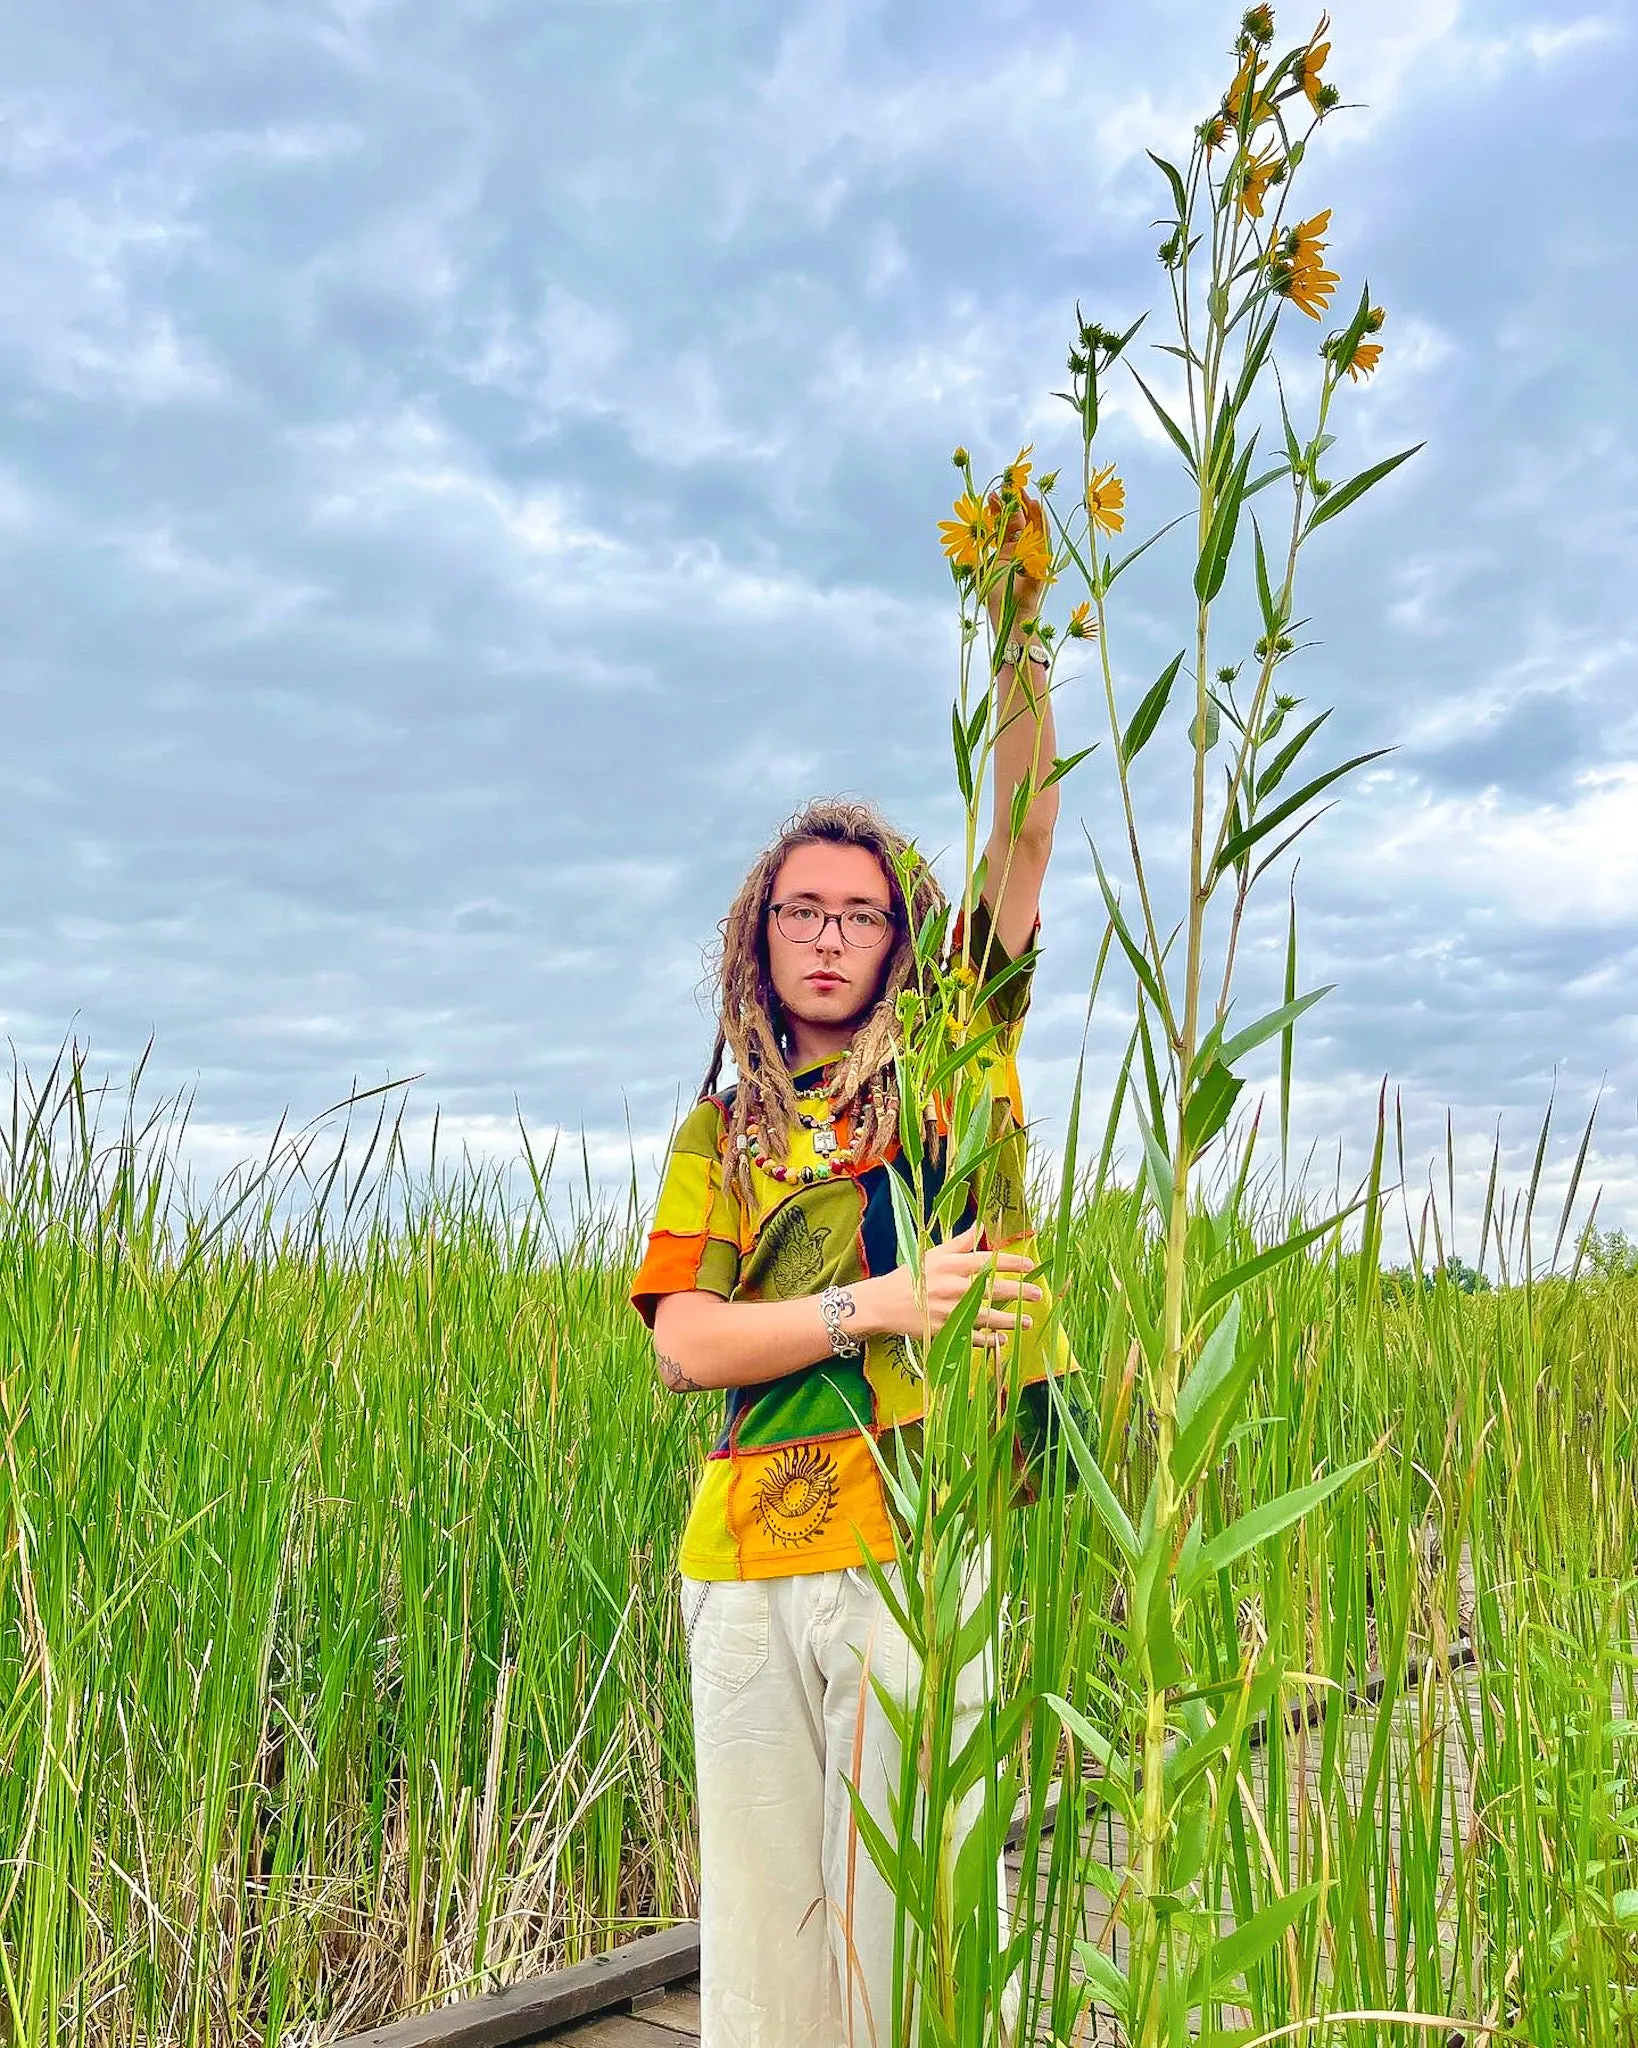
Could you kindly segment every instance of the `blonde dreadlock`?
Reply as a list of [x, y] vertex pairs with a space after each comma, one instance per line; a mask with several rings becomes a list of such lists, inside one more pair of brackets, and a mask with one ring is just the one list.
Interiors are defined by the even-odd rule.
[[[893, 1062], [897, 1046], [897, 997], [915, 976], [914, 936], [922, 921], [946, 902], [930, 869], [870, 804], [839, 799], [821, 799], [799, 810], [752, 866], [722, 926], [718, 1031], [700, 1100], [716, 1091], [725, 1053], [731, 1056], [739, 1077], [727, 1131], [727, 1160], [744, 1193], [749, 1194], [750, 1165], [742, 1140], [754, 1123], [767, 1156], [783, 1159], [799, 1116], [788, 1060], [791, 1036], [768, 969], [767, 914], [775, 878], [787, 856], [797, 847], [815, 843], [860, 846], [876, 855], [888, 882], [894, 909], [893, 937], [877, 1001], [858, 1025], [829, 1090], [832, 1104], [852, 1117], [857, 1158], [878, 1159], [898, 1132], [899, 1098]], [[908, 902], [898, 865], [907, 858], [911, 882]]]

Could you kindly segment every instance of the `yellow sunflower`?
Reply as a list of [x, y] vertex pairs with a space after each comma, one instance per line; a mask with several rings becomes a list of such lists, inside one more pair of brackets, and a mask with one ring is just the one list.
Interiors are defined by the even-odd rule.
[[1286, 166], [1276, 147], [1272, 145], [1259, 155], [1248, 160], [1243, 170], [1238, 202], [1241, 213], [1254, 218], [1262, 218], [1266, 195], [1271, 186], [1282, 181], [1286, 173]]
[[1096, 638], [1097, 622], [1091, 615], [1092, 609], [1090, 601], [1084, 601], [1074, 607], [1069, 618], [1066, 630], [1069, 637], [1085, 639]]
[[1256, 51], [1247, 52], [1225, 98], [1224, 113], [1237, 129], [1242, 121], [1248, 96], [1252, 99], [1249, 126], [1253, 131], [1272, 116], [1273, 104], [1265, 92], [1256, 91], [1256, 80], [1261, 67], [1261, 60]]
[[1033, 443], [1024, 448], [1010, 465], [1003, 471], [1002, 482], [1003, 490], [1015, 496], [1023, 497], [1033, 466], [1031, 458]]
[[983, 501], [973, 493], [965, 493], [953, 503], [954, 518], [938, 522], [943, 553], [956, 564], [972, 569], [977, 569], [980, 556], [992, 543], [994, 535], [993, 520]]
[[1327, 89], [1321, 77], [1322, 68], [1330, 56], [1331, 44], [1319, 40], [1329, 29], [1329, 15], [1322, 15], [1313, 35], [1301, 55], [1296, 70], [1297, 82], [1317, 115], [1328, 111]]
[[1087, 497], [1088, 509], [1095, 526], [1108, 536], [1121, 532], [1125, 522], [1125, 488], [1112, 463], [1094, 475], [1088, 488]]
[[1030, 580], [1044, 584], [1052, 581], [1052, 551], [1046, 535], [1044, 521], [1038, 501], [1026, 501], [1026, 521], [1022, 531], [1016, 536], [1013, 546], [1013, 558], [1022, 574]]
[[1361, 376], [1368, 376], [1378, 367], [1383, 351], [1383, 344], [1376, 342], [1362, 342], [1357, 345], [1347, 366], [1350, 379], [1357, 382]]

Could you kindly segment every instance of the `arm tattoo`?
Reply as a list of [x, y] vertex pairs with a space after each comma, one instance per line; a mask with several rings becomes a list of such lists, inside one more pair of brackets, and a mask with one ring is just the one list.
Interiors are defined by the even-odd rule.
[[678, 1361], [661, 1352], [656, 1351], [657, 1364], [662, 1377], [668, 1387], [675, 1393], [700, 1393], [706, 1391], [700, 1384], [689, 1376]]

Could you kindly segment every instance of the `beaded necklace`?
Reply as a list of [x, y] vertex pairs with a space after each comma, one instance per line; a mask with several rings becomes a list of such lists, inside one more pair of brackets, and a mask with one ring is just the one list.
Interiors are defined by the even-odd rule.
[[814, 1149], [819, 1156], [817, 1164], [798, 1168], [768, 1158], [761, 1148], [759, 1128], [753, 1123], [739, 1140], [740, 1148], [747, 1153], [753, 1166], [777, 1182], [792, 1185], [813, 1185], [836, 1176], [854, 1163], [854, 1151], [838, 1143], [835, 1133], [836, 1114], [833, 1107], [823, 1117], [809, 1115], [799, 1107], [802, 1102], [829, 1102], [829, 1097], [821, 1091], [798, 1096], [798, 1116], [802, 1127], [812, 1133]]

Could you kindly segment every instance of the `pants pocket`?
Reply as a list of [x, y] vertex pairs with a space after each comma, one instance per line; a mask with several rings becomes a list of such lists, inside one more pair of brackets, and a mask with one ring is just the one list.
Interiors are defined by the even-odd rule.
[[721, 1691], [737, 1691], [758, 1674], [767, 1661], [769, 1640], [769, 1603], [766, 1583], [758, 1581], [720, 1581], [698, 1582], [684, 1580], [682, 1591], [685, 1621], [688, 1625], [691, 1665], [695, 1678]]

